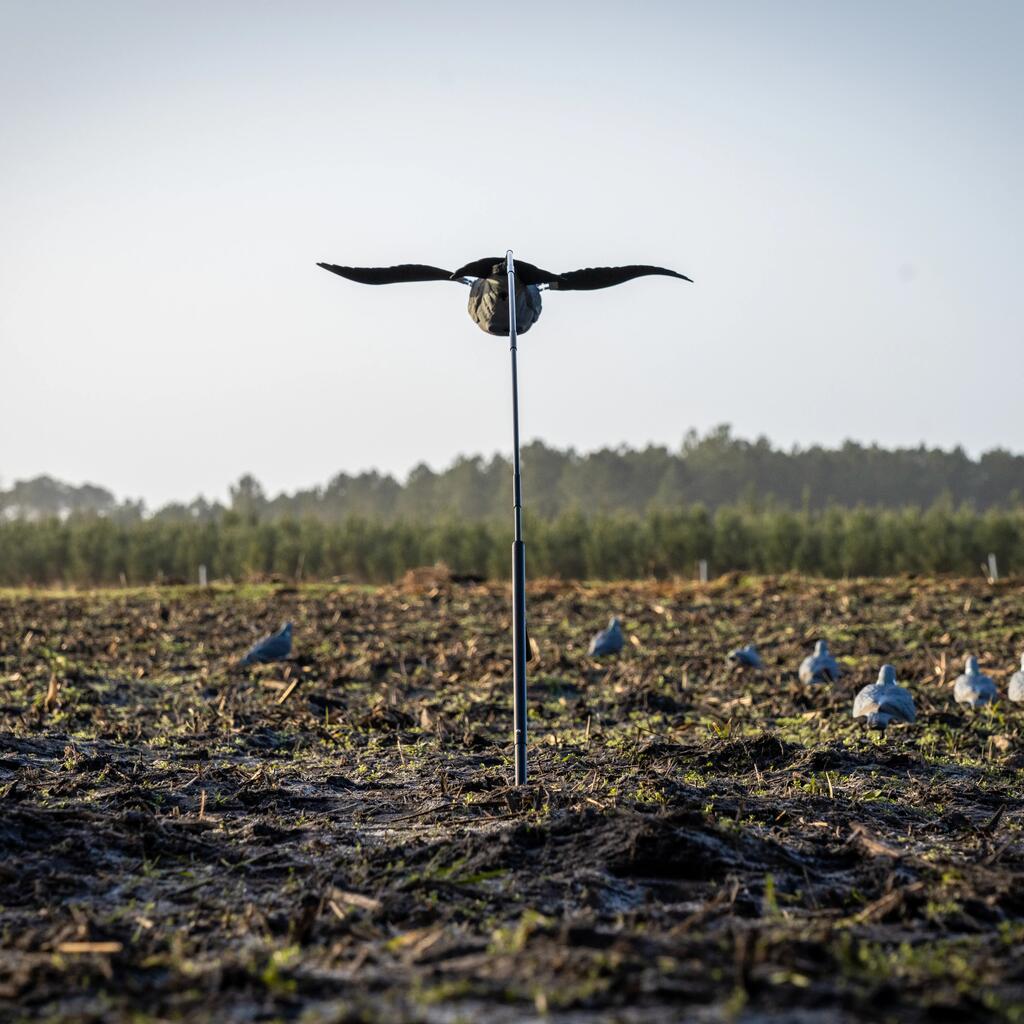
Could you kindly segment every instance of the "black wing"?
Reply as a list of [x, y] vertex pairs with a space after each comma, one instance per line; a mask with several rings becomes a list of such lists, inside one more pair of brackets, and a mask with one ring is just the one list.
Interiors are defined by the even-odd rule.
[[409, 264], [380, 268], [369, 268], [347, 267], [323, 263], [316, 264], [331, 272], [358, 283], [374, 285], [420, 281], [451, 280], [452, 276], [449, 271], [428, 265]]
[[563, 273], [551, 285], [552, 290], [595, 290], [617, 285], [638, 277], [652, 275], [667, 276], [691, 282], [690, 278], [669, 269], [644, 265], [632, 265], [620, 267], [589, 268]]

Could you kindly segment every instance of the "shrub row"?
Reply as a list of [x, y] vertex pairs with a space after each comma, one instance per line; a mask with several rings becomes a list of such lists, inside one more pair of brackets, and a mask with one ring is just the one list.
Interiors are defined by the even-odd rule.
[[[735, 570], [765, 573], [796, 571], [828, 577], [886, 575], [904, 572], [976, 574], [989, 552], [996, 554], [1001, 574], [1024, 572], [1024, 509], [976, 511], [942, 503], [927, 509], [830, 508], [822, 511], [723, 506], [712, 512], [697, 506], [629, 515], [587, 516], [570, 511], [549, 519], [526, 520], [529, 574], [574, 579], [612, 579], [693, 575], [699, 558], [708, 560], [712, 574]], [[99, 516], [0, 522], [0, 583], [97, 585], [168, 580], [195, 581], [199, 564], [205, 565], [210, 578], [236, 579], [274, 574], [287, 578], [322, 579], [343, 576], [356, 581], [387, 582], [411, 568], [443, 561], [456, 572], [503, 580], [509, 573], [511, 534], [506, 524], [487, 521], [383, 522], [354, 517], [335, 524], [313, 519], [262, 522], [228, 513], [211, 522], [147, 520], [123, 523]]]

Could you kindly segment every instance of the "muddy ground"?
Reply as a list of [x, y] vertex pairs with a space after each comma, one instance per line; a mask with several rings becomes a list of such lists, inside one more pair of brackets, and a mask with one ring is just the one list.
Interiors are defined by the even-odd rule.
[[[509, 599], [505, 588], [426, 580], [406, 588], [302, 587], [187, 588], [67, 595], [0, 594], [0, 1020], [121, 1021], [880, 1021], [1024, 1021], [1023, 710], [1006, 703], [972, 714], [953, 705], [951, 684], [964, 654], [974, 651], [1003, 688], [1024, 643], [1023, 584], [910, 580], [837, 583], [732, 579], [705, 585], [530, 586], [532, 785], [510, 788]], [[888, 660], [916, 695], [920, 723], [877, 735], [850, 719], [852, 696]], [[288, 619], [295, 623], [295, 652], [287, 664], [239, 669], [236, 659], [254, 639]], [[797, 663], [818, 636], [828, 638], [847, 671], [837, 685], [808, 688], [796, 680]], [[588, 636], [616, 612], [630, 640], [621, 656], [598, 664], [585, 655]], [[759, 643], [766, 669], [742, 673], [725, 664], [725, 651], [748, 638]]]

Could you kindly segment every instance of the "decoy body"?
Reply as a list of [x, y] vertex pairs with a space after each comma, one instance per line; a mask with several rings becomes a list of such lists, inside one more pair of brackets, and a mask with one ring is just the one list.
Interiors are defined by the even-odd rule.
[[595, 634], [590, 643], [588, 650], [588, 654], [593, 657], [599, 657], [619, 653], [624, 645], [624, 635], [621, 629], [621, 622], [616, 616], [610, 620], [608, 627]]
[[823, 640], [818, 640], [815, 646], [814, 653], [805, 658], [799, 668], [799, 675], [800, 681], [806, 684], [815, 683], [826, 683], [836, 681], [841, 675], [839, 665], [829, 651], [827, 642]]
[[1008, 690], [1008, 697], [1011, 701], [1018, 702], [1024, 702], [1024, 654], [1021, 655], [1021, 669], [1013, 674], [1010, 680]]
[[289, 622], [284, 625], [281, 630], [262, 639], [253, 645], [241, 661], [241, 665], [246, 665], [284, 660], [290, 654], [292, 647], [292, 624]]
[[729, 652], [727, 659], [742, 667], [755, 668], [760, 668], [764, 666], [755, 645], [747, 644], [746, 646], [735, 649]]
[[[317, 265], [354, 282], [375, 285], [423, 281], [455, 281], [470, 286], [468, 310], [471, 318], [487, 333], [499, 336], [509, 336], [509, 318], [506, 261], [505, 257], [488, 257], [471, 262], [453, 272], [427, 265], [409, 264], [377, 268], [349, 267], [323, 263]], [[645, 265], [580, 269], [559, 274], [547, 271], [520, 260], [514, 260], [516, 291], [516, 325], [518, 334], [526, 333], [539, 317], [542, 308], [541, 289], [586, 291], [606, 288], [644, 276], [667, 276], [687, 281], [691, 279], [672, 270]]]
[[954, 688], [954, 697], [957, 703], [966, 704], [976, 708], [992, 702], [997, 699], [998, 693], [995, 684], [991, 678], [981, 673], [978, 664], [977, 657], [969, 656], [966, 660], [964, 673], [957, 678]]
[[864, 717], [870, 727], [885, 729], [891, 722], [904, 723], [913, 723], [916, 718], [914, 702], [911, 693], [896, 682], [895, 669], [890, 665], [883, 665], [879, 673], [878, 681], [863, 688], [855, 697], [853, 708], [853, 717]]

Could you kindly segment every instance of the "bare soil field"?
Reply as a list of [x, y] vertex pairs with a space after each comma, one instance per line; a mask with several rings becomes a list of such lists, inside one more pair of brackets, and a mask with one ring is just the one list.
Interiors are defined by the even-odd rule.
[[[148, 589], [71, 594], [0, 593], [0, 1019], [64, 1021], [555, 1022], [770, 1021], [1024, 1021], [1023, 710], [1005, 702], [972, 714], [953, 704], [951, 682], [972, 652], [1003, 689], [1024, 644], [1024, 585], [918, 579], [836, 582], [731, 578], [710, 584], [585, 586], [530, 583], [531, 785], [511, 788], [510, 627], [508, 589], [425, 578], [414, 586], [377, 589], [315, 585]], [[919, 724], [877, 734], [849, 717], [853, 696], [887, 660], [916, 696]], [[291, 619], [296, 650], [285, 664], [238, 668], [238, 658], [255, 639]], [[834, 686], [802, 686], [795, 669], [819, 635], [829, 640], [846, 673]], [[630, 642], [619, 657], [598, 662], [585, 656], [590, 634], [618, 613]], [[724, 653], [747, 639], [759, 644], [766, 667], [758, 672], [730, 668]]]

